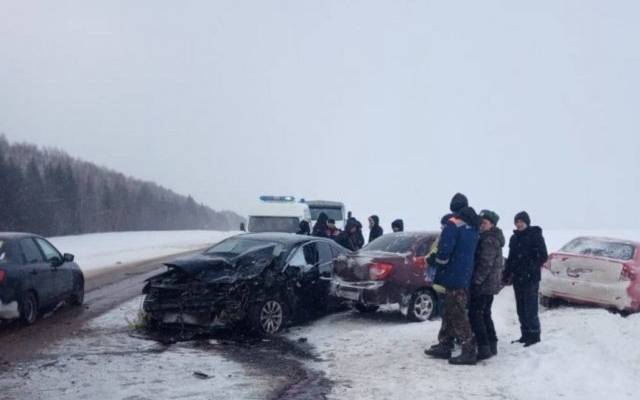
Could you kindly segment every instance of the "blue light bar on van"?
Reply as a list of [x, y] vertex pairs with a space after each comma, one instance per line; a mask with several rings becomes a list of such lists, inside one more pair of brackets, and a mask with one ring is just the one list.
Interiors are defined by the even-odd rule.
[[260, 200], [266, 202], [293, 202], [295, 201], [295, 197], [291, 196], [260, 196]]

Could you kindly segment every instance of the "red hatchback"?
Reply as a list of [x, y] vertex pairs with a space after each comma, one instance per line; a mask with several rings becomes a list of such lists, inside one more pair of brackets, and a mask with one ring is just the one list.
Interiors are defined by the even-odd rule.
[[431, 274], [427, 274], [427, 268], [425, 257], [432, 247], [440, 232], [402, 232], [384, 235], [370, 243], [358, 252], [338, 259], [335, 264], [334, 285], [335, 293], [337, 297], [351, 302], [358, 311], [365, 312], [375, 312], [382, 304], [399, 304], [401, 312], [411, 321], [425, 321], [435, 316], [437, 312], [438, 296], [432, 288]]

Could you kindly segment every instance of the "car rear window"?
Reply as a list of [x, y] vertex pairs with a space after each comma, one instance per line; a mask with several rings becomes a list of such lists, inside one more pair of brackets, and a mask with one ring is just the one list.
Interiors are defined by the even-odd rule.
[[363, 250], [369, 250], [382, 251], [396, 253], [403, 253], [410, 252], [416, 240], [414, 237], [407, 236], [389, 235], [383, 235], [370, 243], [363, 248]]
[[565, 245], [561, 250], [563, 252], [582, 255], [587, 255], [610, 258], [624, 261], [633, 259], [635, 252], [635, 246], [628, 243], [587, 238], [577, 238]]

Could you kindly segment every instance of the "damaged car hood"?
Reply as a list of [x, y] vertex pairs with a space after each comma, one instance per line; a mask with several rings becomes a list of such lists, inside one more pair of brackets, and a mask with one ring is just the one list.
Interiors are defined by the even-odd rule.
[[192, 278], [209, 284], [214, 283], [232, 283], [238, 280], [252, 279], [261, 274], [263, 270], [273, 262], [275, 257], [274, 252], [276, 245], [272, 244], [253, 248], [242, 254], [231, 257], [226, 257], [218, 255], [199, 254], [195, 256], [177, 259], [171, 262], [165, 264], [171, 270], [178, 271]]

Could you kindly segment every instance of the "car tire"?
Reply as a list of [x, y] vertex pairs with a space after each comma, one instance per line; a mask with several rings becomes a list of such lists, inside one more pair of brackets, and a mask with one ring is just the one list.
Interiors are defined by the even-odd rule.
[[71, 296], [70, 300], [70, 304], [74, 306], [79, 306], [83, 305], [84, 301], [84, 283], [83, 279], [80, 279], [76, 285], [77, 287], [74, 294]]
[[283, 329], [286, 323], [287, 314], [285, 305], [279, 298], [269, 298], [252, 306], [249, 318], [251, 327], [255, 332], [261, 335], [268, 336], [275, 335]]
[[424, 322], [434, 317], [436, 313], [437, 303], [436, 296], [431, 292], [427, 290], [419, 290], [412, 294], [409, 303], [407, 313], [407, 317], [410, 321], [417, 322]]
[[357, 310], [361, 313], [365, 314], [370, 313], [374, 313], [379, 309], [379, 305], [368, 305], [361, 303], [356, 303], [354, 307]]
[[541, 295], [540, 298], [540, 305], [541, 305], [546, 308], [551, 309], [556, 308], [558, 307], [560, 303], [559, 299]]
[[28, 291], [23, 295], [19, 305], [20, 319], [24, 325], [31, 325], [35, 323], [37, 319], [38, 315], [38, 303], [36, 295], [33, 291]]

